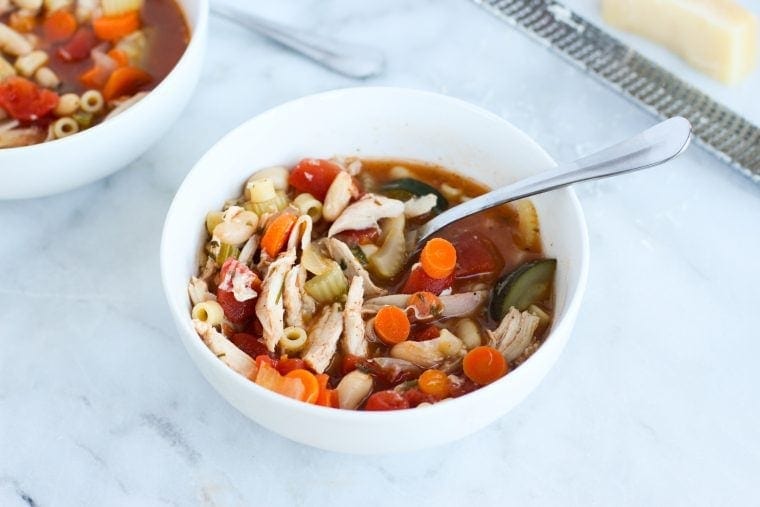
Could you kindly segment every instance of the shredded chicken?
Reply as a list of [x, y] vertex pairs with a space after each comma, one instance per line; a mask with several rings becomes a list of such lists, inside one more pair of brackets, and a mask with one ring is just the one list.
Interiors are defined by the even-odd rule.
[[340, 264], [343, 271], [348, 279], [358, 276], [363, 279], [364, 290], [364, 294], [369, 297], [373, 297], [385, 295], [387, 291], [375, 285], [371, 279], [369, 272], [363, 268], [361, 264], [351, 251], [347, 244], [335, 238], [328, 238], [326, 243], [330, 255]]
[[337, 218], [328, 231], [328, 237], [332, 236], [340, 232], [350, 230], [359, 230], [371, 228], [378, 228], [378, 221], [383, 218], [388, 218], [398, 216], [404, 213], [404, 205], [401, 201], [370, 193], [367, 193], [357, 201], [349, 205]]
[[197, 319], [193, 319], [193, 323], [196, 331], [201, 337], [205, 343], [213, 353], [233, 370], [250, 379], [254, 378], [257, 372], [257, 368], [254, 360], [236, 346], [220, 332], [206, 322], [201, 321]]
[[303, 314], [303, 305], [304, 285], [306, 278], [306, 270], [301, 264], [297, 264], [289, 270], [284, 280], [284, 287], [283, 292], [285, 315], [285, 320], [288, 326], [294, 326], [303, 327], [304, 323]]
[[526, 311], [521, 312], [512, 306], [499, 325], [496, 330], [487, 332], [489, 336], [489, 344], [500, 351], [507, 361], [512, 361], [519, 357], [532, 341], [535, 332], [540, 322], [538, 317]]
[[366, 357], [368, 354], [368, 343], [364, 336], [365, 332], [365, 325], [362, 317], [363, 291], [363, 279], [359, 276], [354, 276], [351, 281], [346, 299], [343, 318], [344, 324], [342, 346], [342, 350], [344, 354], [349, 354], [360, 357]]
[[242, 247], [238, 256], [238, 261], [246, 265], [250, 265], [257, 250], [261, 239], [261, 237], [259, 234], [255, 234], [250, 237]]
[[203, 280], [196, 277], [192, 277], [188, 287], [188, 291], [192, 304], [195, 305], [202, 302], [209, 301], [216, 301], [216, 296], [209, 292], [207, 283]]
[[[439, 317], [444, 318], [462, 317], [470, 314], [479, 308], [486, 300], [488, 296], [488, 290], [478, 290], [463, 293], [444, 295], [438, 297], [443, 307]], [[406, 294], [393, 294], [384, 296], [372, 298], [365, 301], [362, 309], [362, 313], [367, 314], [375, 314], [381, 307], [390, 305], [402, 308], [406, 308], [410, 296]]]
[[284, 327], [284, 310], [282, 294], [285, 276], [296, 260], [296, 254], [292, 249], [281, 254], [269, 266], [261, 286], [261, 294], [256, 303], [255, 312], [262, 325], [264, 342], [270, 352], [274, 352], [275, 348], [283, 333]]
[[431, 368], [439, 365], [448, 359], [456, 358], [462, 355], [464, 348], [462, 341], [446, 329], [442, 329], [439, 337], [430, 340], [422, 341], [405, 341], [394, 345], [390, 352], [391, 357], [408, 361], [422, 368]]
[[330, 363], [336, 351], [343, 327], [343, 316], [338, 303], [334, 303], [330, 306], [325, 306], [320, 317], [309, 333], [306, 350], [302, 357], [306, 364], [314, 371], [318, 373], [323, 373]]
[[235, 299], [240, 302], [248, 301], [255, 298], [258, 294], [252, 287], [256, 279], [255, 274], [244, 264], [234, 259], [230, 261], [232, 264], [226, 272], [224, 278], [219, 285], [219, 289], [233, 292]]
[[37, 127], [29, 127], [27, 128], [19, 128], [9, 129], [4, 131], [0, 130], [0, 148], [9, 148], [25, 146], [36, 144], [43, 141], [45, 137], [45, 132]]
[[404, 213], [407, 218], [412, 218], [424, 215], [430, 212], [437, 204], [437, 197], [433, 194], [428, 194], [418, 197], [414, 197], [404, 203]]

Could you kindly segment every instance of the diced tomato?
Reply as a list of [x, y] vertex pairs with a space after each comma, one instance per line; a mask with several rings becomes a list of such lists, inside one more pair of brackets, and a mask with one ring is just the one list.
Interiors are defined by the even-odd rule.
[[236, 324], [241, 325], [245, 323], [255, 315], [256, 298], [241, 302], [236, 299], [232, 290], [228, 290], [218, 289], [216, 296], [218, 302], [221, 306], [227, 319]]
[[424, 402], [430, 403], [434, 403], [439, 400], [434, 396], [423, 392], [418, 388], [414, 387], [404, 392], [402, 396], [407, 402], [410, 408], [416, 407]]
[[409, 401], [403, 396], [397, 392], [392, 390], [388, 390], [375, 393], [370, 396], [367, 401], [364, 408], [369, 411], [380, 411], [406, 409], [410, 407]]
[[63, 60], [67, 62], [73, 62], [82, 60], [89, 57], [92, 49], [96, 46], [98, 42], [92, 30], [83, 27], [78, 29], [70, 40], [65, 44], [58, 48], [58, 56]]
[[298, 369], [306, 369], [305, 363], [302, 359], [298, 358], [289, 358], [286, 356], [284, 356], [279, 359], [277, 366], [277, 370], [283, 375], [285, 375], [291, 371]]
[[363, 359], [353, 355], [348, 354], [343, 356], [341, 364], [341, 370], [343, 375], [345, 375], [356, 369], [359, 364]]
[[59, 96], [55, 93], [45, 89], [26, 79], [19, 77], [10, 77], [0, 82], [0, 107], [15, 119], [22, 121], [35, 121], [49, 114], [58, 104]]
[[350, 246], [354, 246], [367, 244], [376, 242], [380, 232], [378, 228], [369, 228], [367, 229], [348, 231], [344, 231], [336, 235], [336, 237], [345, 243]]
[[251, 357], [254, 358], [260, 355], [267, 355], [268, 351], [265, 344], [260, 341], [256, 336], [248, 333], [235, 333], [230, 338], [233, 344], [245, 353]]
[[263, 327], [258, 319], [259, 318], [253, 318], [246, 326], [244, 330], [245, 333], [251, 334], [255, 336], [263, 336]]
[[478, 386], [468, 378], [465, 377], [457, 382], [453, 382], [450, 384], [450, 388], [449, 392], [450, 396], [455, 398], [474, 391], [478, 389]]
[[485, 275], [492, 275], [494, 278], [498, 276], [504, 267], [504, 261], [493, 242], [489, 239], [480, 235], [476, 234], [454, 242], [457, 252], [457, 263], [455, 271], [455, 278], [461, 279]]
[[433, 279], [425, 273], [421, 266], [417, 266], [410, 274], [400, 293], [409, 294], [425, 291], [432, 293], [437, 296], [444, 290], [452, 286], [454, 279], [454, 273], [445, 278], [439, 279]]
[[417, 341], [425, 341], [430, 340], [436, 338], [440, 336], [440, 329], [436, 326], [431, 324], [429, 325], [417, 326], [412, 332], [410, 339]]
[[331, 184], [337, 175], [341, 170], [340, 166], [328, 160], [307, 158], [300, 161], [290, 173], [289, 180], [290, 185], [294, 187], [300, 192], [305, 192], [309, 193], [321, 201], [323, 201]]

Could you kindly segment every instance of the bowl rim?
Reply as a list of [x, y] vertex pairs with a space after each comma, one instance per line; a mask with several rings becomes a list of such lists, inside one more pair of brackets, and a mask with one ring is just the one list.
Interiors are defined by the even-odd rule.
[[185, 4], [186, 0], [176, 0], [178, 6], [190, 29], [190, 39], [187, 46], [182, 53], [180, 57], [165, 77], [139, 101], [120, 114], [109, 120], [100, 122], [92, 127], [63, 138], [55, 139], [31, 145], [0, 149], [0, 160], [4, 155], [9, 156], [22, 152], [26, 153], [43, 152], [47, 149], [65, 148], [67, 143], [84, 142], [93, 135], [97, 135], [105, 129], [120, 128], [121, 124], [137, 114], [141, 114], [146, 107], [152, 107], [152, 103], [156, 101], [157, 92], [164, 90], [167, 82], [174, 79], [179, 69], [187, 66], [188, 55], [203, 50], [203, 41], [207, 28], [210, 9], [210, 0], [198, 0], [198, 11], [197, 20], [193, 23], [188, 14]]
[[[166, 267], [169, 262], [168, 229], [174, 217], [180, 196], [189, 190], [187, 186], [195, 173], [200, 172], [205, 161], [218, 146], [253, 122], [260, 122], [277, 113], [280, 109], [295, 108], [312, 101], [340, 99], [344, 95], [381, 93], [417, 96], [440, 101], [450, 106], [464, 109], [481, 116], [488, 120], [500, 122], [545, 159], [548, 165], [556, 165], [554, 159], [533, 139], [510, 122], [495, 113], [461, 99], [430, 91], [403, 87], [378, 86], [340, 88], [303, 96], [274, 106], [248, 119], [229, 131], [214, 143], [192, 167], [176, 191], [166, 215], [163, 227], [160, 248], [160, 269], [164, 294], [178, 330], [198, 338], [187, 312], [180, 311], [174, 304], [175, 297], [171, 292]], [[554, 323], [543, 344], [519, 367], [500, 379], [461, 397], [427, 407], [425, 413], [432, 413], [457, 407], [466, 403], [477, 404], [479, 399], [500, 385], [507, 389], [519, 379], [538, 359], [550, 353], [546, 344], [562, 329], [567, 328], [568, 336], [579, 309], [587, 282], [589, 265], [589, 241], [586, 220], [577, 196], [571, 186], [553, 191], [564, 194], [573, 209], [573, 216], [579, 228], [581, 257], [577, 263], [578, 283], [569, 288], [567, 308]], [[198, 349], [211, 367], [242, 390], [246, 396], [260, 396], [289, 410], [299, 410], [309, 416], [316, 416], [331, 421], [367, 422], [386, 421], [392, 419], [399, 421], [416, 417], [419, 413], [412, 409], [388, 411], [367, 411], [336, 409], [314, 405], [289, 398], [264, 388], [233, 370], [217, 358], [201, 339], [190, 340], [193, 347]], [[188, 347], [187, 340], [180, 336], [184, 346]]]

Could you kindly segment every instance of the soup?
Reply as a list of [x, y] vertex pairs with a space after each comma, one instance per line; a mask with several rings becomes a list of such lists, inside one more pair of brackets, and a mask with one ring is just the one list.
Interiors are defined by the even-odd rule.
[[24, 146], [65, 137], [91, 127], [122, 112], [141, 99], [164, 79], [180, 58], [189, 41], [189, 29], [179, 5], [173, 0], [0, 0], [0, 148]]
[[543, 256], [537, 212], [528, 199], [479, 213], [447, 227], [424, 244], [416, 257], [415, 230], [443, 210], [488, 191], [486, 187], [438, 166], [394, 160], [304, 159], [293, 168], [271, 167], [255, 172], [245, 184], [243, 195], [207, 215], [205, 241], [198, 274], [188, 284], [194, 327], [205, 344], [229, 367], [263, 387], [305, 402], [344, 409], [389, 410], [425, 406], [463, 395], [498, 380], [525, 361], [541, 344], [551, 324], [553, 284], [556, 262]]

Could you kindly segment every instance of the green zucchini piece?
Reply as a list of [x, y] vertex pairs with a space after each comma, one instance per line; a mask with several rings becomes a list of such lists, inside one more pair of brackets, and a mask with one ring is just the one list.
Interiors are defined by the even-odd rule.
[[511, 307], [515, 307], [520, 311], [524, 311], [529, 307], [546, 299], [550, 296], [556, 268], [556, 259], [542, 259], [525, 263], [498, 281], [494, 290], [490, 306], [491, 317], [496, 321], [502, 320]]
[[413, 197], [418, 197], [433, 193], [437, 199], [437, 204], [432, 210], [434, 214], [439, 214], [449, 207], [448, 201], [437, 189], [428, 184], [413, 178], [402, 178], [387, 182], [380, 187], [380, 192], [389, 197], [404, 201], [411, 199]]

